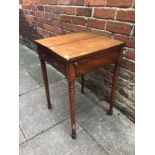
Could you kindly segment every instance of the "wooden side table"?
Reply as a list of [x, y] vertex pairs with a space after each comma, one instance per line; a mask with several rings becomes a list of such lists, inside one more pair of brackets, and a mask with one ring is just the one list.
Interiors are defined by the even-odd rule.
[[119, 67], [123, 51], [124, 42], [112, 39], [92, 33], [84, 32], [77, 33], [73, 33], [60, 36], [57, 36], [44, 39], [34, 40], [37, 46], [38, 54], [40, 59], [45, 88], [47, 98], [48, 108], [51, 108], [51, 104], [50, 100], [49, 89], [47, 74], [45, 63], [46, 62], [50, 64], [64, 74], [67, 78], [69, 86], [70, 111], [71, 117], [72, 138], [76, 139], [76, 117], [75, 100], [74, 83], [76, 76], [81, 76], [81, 84], [82, 82], [81, 92], [84, 93], [84, 74], [95, 69], [102, 67], [105, 65], [114, 63], [115, 64], [111, 96], [110, 107], [108, 113], [110, 115], [112, 114], [112, 110], [114, 105], [114, 101], [116, 85], [118, 74]]

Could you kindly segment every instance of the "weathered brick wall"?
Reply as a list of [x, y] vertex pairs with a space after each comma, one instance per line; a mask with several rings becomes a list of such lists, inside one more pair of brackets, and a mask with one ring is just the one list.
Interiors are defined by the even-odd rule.
[[[134, 26], [135, 18], [135, 4], [134, 0], [20, 0], [20, 34], [23, 39], [25, 44], [32, 48], [34, 48], [33, 40], [39, 38], [44, 38], [57, 35], [60, 35], [72, 32], [83, 31], [90, 31], [98, 33], [103, 35], [121, 40], [125, 42], [126, 44], [122, 61], [118, 83], [116, 101], [116, 107], [120, 109], [129, 117], [134, 120], [134, 85], [135, 51], [134, 49], [135, 45], [135, 24]], [[90, 73], [86, 76], [86, 86], [94, 92], [99, 98], [101, 100], [105, 99], [105, 100], [109, 101], [111, 81], [112, 77], [113, 65], [107, 66], [97, 71]]]

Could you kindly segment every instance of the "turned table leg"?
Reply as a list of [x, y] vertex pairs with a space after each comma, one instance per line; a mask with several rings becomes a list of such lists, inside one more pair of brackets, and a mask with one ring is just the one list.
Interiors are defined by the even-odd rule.
[[48, 105], [47, 103], [48, 109], [52, 109], [51, 108], [50, 95], [49, 90], [48, 77], [47, 76], [46, 65], [43, 59], [41, 57], [40, 59], [42, 72], [44, 84], [45, 85], [45, 89], [47, 100]]
[[115, 94], [115, 93], [117, 82], [119, 69], [119, 65], [117, 64], [115, 64], [114, 72], [112, 84], [111, 98], [110, 101], [110, 107], [108, 113], [110, 115], [112, 115], [113, 111], [114, 104]]
[[84, 93], [84, 75], [85, 74], [81, 75], [81, 93], [85, 94]]
[[70, 81], [68, 82], [69, 84], [69, 92], [70, 106], [71, 121], [72, 134], [72, 138], [75, 139], [76, 137], [76, 121], [75, 116], [76, 118], [75, 114], [76, 116], [75, 111], [75, 107], [76, 109], [75, 104], [75, 94], [74, 85], [74, 81]]

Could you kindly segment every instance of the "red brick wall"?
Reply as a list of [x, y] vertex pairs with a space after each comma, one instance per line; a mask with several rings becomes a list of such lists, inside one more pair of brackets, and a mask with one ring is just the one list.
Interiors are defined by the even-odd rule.
[[[134, 89], [135, 53], [135, 23], [135, 7], [134, 0], [20, 0], [20, 34], [23, 38], [25, 42], [28, 46], [33, 47], [33, 40], [37, 38], [44, 38], [57, 35], [60, 35], [72, 32], [85, 31], [90, 31], [98, 33], [103, 35], [121, 40], [125, 42], [126, 44], [124, 51], [124, 55], [122, 61], [119, 80], [118, 84], [116, 102], [116, 106], [129, 116], [134, 118]], [[104, 99], [109, 100], [110, 91], [109, 86], [111, 83], [111, 79], [113, 66], [107, 67], [95, 72], [89, 74], [89, 75], [86, 79], [86, 83], [87, 87], [91, 89], [100, 99]], [[94, 89], [93, 82], [99, 84], [99, 88]], [[96, 74], [98, 75], [96, 78]]]

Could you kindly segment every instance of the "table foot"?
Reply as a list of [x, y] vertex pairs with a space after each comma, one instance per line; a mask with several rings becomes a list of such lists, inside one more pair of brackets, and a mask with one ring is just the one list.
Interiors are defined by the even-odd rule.
[[113, 110], [110, 109], [107, 114], [111, 116], [113, 114]]
[[76, 139], [76, 132], [74, 131], [72, 131], [72, 135], [71, 133], [72, 139]]
[[51, 104], [47, 104], [48, 109], [51, 109], [52, 107], [52, 105]]

